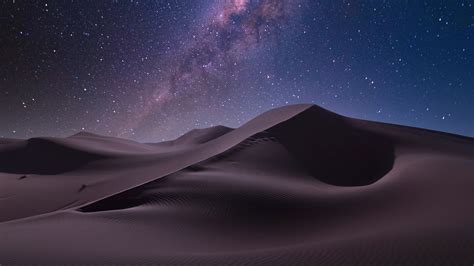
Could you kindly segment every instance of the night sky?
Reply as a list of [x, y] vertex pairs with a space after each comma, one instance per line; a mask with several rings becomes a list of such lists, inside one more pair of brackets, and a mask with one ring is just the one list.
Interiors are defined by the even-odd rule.
[[359, 0], [213, 0], [139, 1], [135, 0], [67, 1], [38, 1], [4, 0], [0, 4], [0, 137], [23, 138], [42, 136], [67, 136], [83, 131], [143, 141], [158, 141], [174, 138], [194, 128], [201, 128], [221, 124], [234, 128], [268, 109], [295, 103], [313, 103], [346, 116], [433, 129], [474, 137], [474, 4], [470, 1]]

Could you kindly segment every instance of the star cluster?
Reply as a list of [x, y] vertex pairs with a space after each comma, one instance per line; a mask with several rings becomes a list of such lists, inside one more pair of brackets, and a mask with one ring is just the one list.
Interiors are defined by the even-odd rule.
[[142, 1], [134, 0], [86, 1], [25, 1], [11, 0], [1, 2], [0, 15], [0, 137], [25, 138], [40, 136], [67, 136], [83, 131], [144, 141], [158, 141], [174, 138], [192, 129], [220, 124], [235, 127], [269, 109], [294, 103], [313, 103], [341, 114], [359, 118], [440, 130], [474, 137], [474, 7], [470, 1], [421, 1], [319, 0], [250, 0]]

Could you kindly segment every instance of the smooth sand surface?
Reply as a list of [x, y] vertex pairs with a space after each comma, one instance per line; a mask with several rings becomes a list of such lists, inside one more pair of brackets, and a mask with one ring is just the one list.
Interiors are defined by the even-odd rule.
[[127, 140], [82, 133], [66, 138], [37, 138], [26, 140], [0, 139], [0, 265], [293, 265], [474, 265], [474, 139], [445, 133], [346, 118], [312, 105], [295, 105], [269, 111], [237, 129], [222, 127], [194, 130], [173, 141], [158, 143], [139, 143]]

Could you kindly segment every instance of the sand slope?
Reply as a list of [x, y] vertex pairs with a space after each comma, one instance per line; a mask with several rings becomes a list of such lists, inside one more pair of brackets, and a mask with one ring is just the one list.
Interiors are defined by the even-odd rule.
[[142, 144], [131, 141], [83, 133], [66, 138], [38, 138], [27, 140], [0, 140], [0, 265], [78, 265], [82, 264], [111, 265], [356, 265], [473, 265], [474, 256], [474, 139], [465, 137], [419, 129], [346, 118], [312, 105], [295, 105], [269, 111], [237, 129], [218, 127], [192, 131], [173, 141], [154, 144]]

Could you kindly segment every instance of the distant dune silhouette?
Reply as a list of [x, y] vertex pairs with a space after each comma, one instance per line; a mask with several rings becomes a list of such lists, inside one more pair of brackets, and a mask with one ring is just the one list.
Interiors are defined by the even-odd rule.
[[295, 105], [268, 111], [237, 129], [220, 126], [192, 131], [175, 140], [159, 143], [141, 143], [82, 132], [67, 138], [37, 138], [26, 140], [0, 139], [0, 265], [195, 265], [474, 265], [474, 139], [427, 130], [346, 118], [313, 105]]

